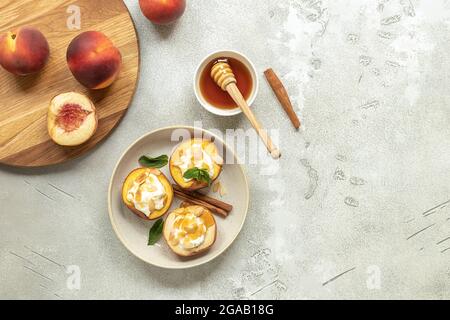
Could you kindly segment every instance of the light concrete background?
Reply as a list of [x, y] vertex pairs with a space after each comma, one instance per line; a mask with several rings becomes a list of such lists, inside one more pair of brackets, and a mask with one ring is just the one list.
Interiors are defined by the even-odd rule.
[[[449, 51], [450, 2], [445, 0], [312, 1], [226, 0], [189, 0], [186, 15], [172, 28], [155, 28], [141, 14], [136, 0], [127, 0], [127, 4], [136, 23], [141, 43], [142, 66], [139, 86], [133, 104], [123, 121], [106, 142], [82, 158], [53, 168], [24, 170], [0, 167], [0, 298], [70, 299], [95, 298], [143, 299], [192, 298], [288, 298], [312, 299], [319, 298], [450, 298], [450, 144]], [[232, 48], [246, 53], [255, 63], [260, 73], [261, 89], [253, 110], [268, 128], [279, 129], [283, 157], [277, 175], [262, 176], [258, 165], [247, 166], [252, 198], [248, 219], [241, 234], [229, 251], [211, 263], [188, 271], [166, 271], [148, 266], [133, 257], [122, 245], [113, 233], [107, 213], [107, 188], [113, 167], [125, 148], [144, 133], [162, 126], [178, 124], [192, 125], [200, 119], [205, 128], [250, 128], [242, 116], [223, 120], [207, 113], [196, 103], [191, 83], [196, 64], [209, 52], [222, 48]], [[294, 132], [261, 74], [268, 67], [273, 67], [284, 80], [304, 124], [300, 132]], [[67, 266], [78, 266], [81, 272], [81, 290], [70, 290]]]

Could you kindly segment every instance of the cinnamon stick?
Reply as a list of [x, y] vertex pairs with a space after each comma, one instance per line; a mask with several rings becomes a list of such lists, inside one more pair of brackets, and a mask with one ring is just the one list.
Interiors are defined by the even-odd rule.
[[217, 199], [212, 198], [201, 193], [193, 191], [187, 191], [183, 189], [177, 185], [173, 184], [173, 189], [182, 192], [200, 200], [207, 202], [221, 209], [222, 209], [228, 213], [232, 211], [234, 207], [230, 204], [224, 202]]
[[269, 84], [277, 97], [283, 108], [288, 115], [292, 123], [296, 129], [299, 129], [301, 125], [300, 121], [297, 115], [294, 110], [288, 94], [284, 86], [281, 81], [276, 74], [272, 69], [267, 69], [264, 73]]
[[207, 202], [203, 201], [183, 192], [176, 190], [174, 190], [174, 195], [186, 202], [192, 203], [193, 205], [197, 205], [202, 206], [209, 210], [213, 213], [226, 217], [228, 216], [228, 213], [224, 210], [213, 205]]

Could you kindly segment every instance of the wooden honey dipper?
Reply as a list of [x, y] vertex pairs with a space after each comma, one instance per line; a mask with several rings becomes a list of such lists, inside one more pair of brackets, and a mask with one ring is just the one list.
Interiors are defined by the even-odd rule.
[[280, 158], [281, 154], [278, 148], [273, 143], [267, 132], [260, 124], [251, 110], [239, 89], [237, 86], [237, 81], [235, 76], [231, 67], [226, 59], [218, 59], [211, 69], [211, 76], [216, 84], [224, 91], [228, 92], [237, 105], [238, 105], [250, 122], [264, 143], [269, 152], [274, 159]]

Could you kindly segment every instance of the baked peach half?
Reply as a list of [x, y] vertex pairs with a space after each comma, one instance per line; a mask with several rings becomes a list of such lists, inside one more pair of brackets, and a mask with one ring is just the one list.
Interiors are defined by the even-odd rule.
[[14, 74], [22, 76], [38, 72], [44, 67], [48, 60], [50, 51], [48, 43], [44, 35], [36, 28], [25, 26], [13, 31], [10, 31], [0, 36], [0, 65], [2, 65], [4, 69]]
[[122, 199], [125, 205], [135, 214], [141, 218], [147, 220], [154, 220], [164, 215], [169, 210], [173, 200], [173, 191], [172, 186], [166, 177], [160, 170], [152, 168], [138, 168], [131, 172], [125, 180], [122, 190]]
[[[207, 187], [215, 180], [218, 178], [222, 170], [223, 160], [220, 156], [218, 149], [214, 143], [207, 139], [195, 138], [182, 143], [176, 147], [170, 159], [169, 164], [170, 172], [173, 179], [181, 188], [192, 191]], [[199, 179], [186, 177], [186, 173], [196, 168], [201, 170], [210, 177], [208, 179]]]
[[176, 254], [183, 257], [191, 257], [202, 253], [209, 249], [216, 241], [217, 233], [217, 229], [216, 222], [211, 212], [202, 206], [188, 206], [188, 207], [176, 209], [176, 210], [169, 214], [164, 224], [163, 233], [165, 240], [172, 251]]
[[84, 86], [90, 89], [102, 89], [108, 87], [115, 81], [119, 74], [122, 63], [122, 57], [119, 50], [105, 34], [95, 31], [88, 31], [82, 33], [73, 39], [69, 45], [67, 51], [67, 60], [69, 68], [76, 79]]
[[89, 140], [95, 134], [98, 124], [98, 118], [95, 106], [91, 100], [86, 96], [82, 94], [74, 92], [68, 92], [57, 96], [52, 99], [49, 107], [47, 120], [48, 132], [52, 140], [56, 143], [62, 146], [77, 146], [82, 144]]

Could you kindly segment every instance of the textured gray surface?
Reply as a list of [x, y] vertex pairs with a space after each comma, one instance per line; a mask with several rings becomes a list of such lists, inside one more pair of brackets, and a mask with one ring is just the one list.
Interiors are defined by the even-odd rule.
[[[132, 106], [122, 123], [107, 141], [85, 157], [57, 167], [34, 170], [0, 168], [0, 298], [105, 298], [450, 298], [450, 243], [450, 192], [450, 144], [449, 51], [450, 2], [445, 0], [311, 1], [190, 0], [184, 19], [171, 28], [155, 28], [142, 17], [136, 1], [127, 2], [136, 23], [141, 43], [142, 65], [139, 87]], [[109, 178], [116, 161], [125, 148], [142, 134], [162, 126], [177, 124], [191, 125], [201, 119], [205, 128], [249, 128], [243, 117], [220, 119], [201, 109], [194, 97], [191, 82], [196, 65], [208, 52], [223, 48], [232, 48], [246, 53], [255, 63], [261, 75], [260, 93], [255, 104], [255, 113], [267, 127], [280, 129], [281, 148], [284, 152], [279, 172], [273, 176], [261, 176], [256, 165], [247, 166], [252, 198], [248, 219], [241, 234], [230, 250], [210, 264], [188, 271], [167, 271], [147, 266], [128, 253], [115, 236], [108, 220], [106, 197]], [[263, 79], [262, 71], [271, 66], [282, 76], [304, 123], [303, 131], [294, 132]], [[82, 273], [80, 291], [67, 288], [66, 266], [78, 265]]]

